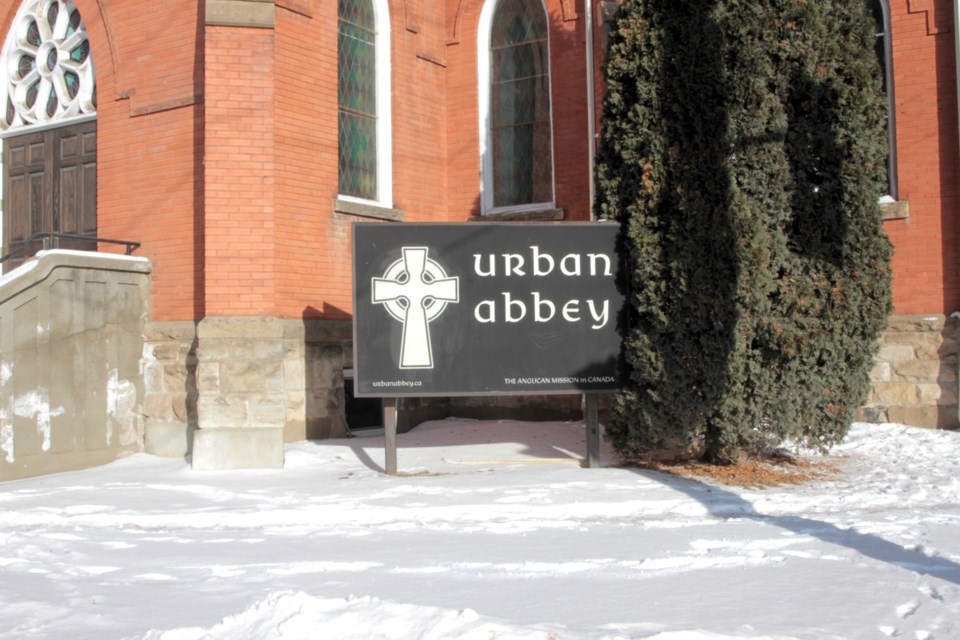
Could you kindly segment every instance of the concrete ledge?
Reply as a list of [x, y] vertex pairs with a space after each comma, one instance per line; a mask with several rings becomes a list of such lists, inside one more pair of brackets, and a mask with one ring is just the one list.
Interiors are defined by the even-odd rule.
[[275, 24], [273, 0], [206, 0], [205, 24], [211, 26], [251, 27], [256, 28], [274, 28]]
[[283, 337], [283, 327], [284, 321], [279, 318], [270, 316], [251, 316], [247, 317], [229, 316], [208, 316], [197, 324], [197, 336], [199, 340], [250, 338], [262, 340]]
[[279, 469], [283, 467], [284, 456], [283, 449], [283, 428], [210, 428], [194, 431], [192, 461], [192, 469], [199, 471], [208, 471], [250, 469]]
[[18, 267], [0, 276], [0, 303], [25, 290], [49, 278], [52, 272], [57, 269], [77, 269], [150, 274], [153, 267], [147, 258], [117, 254], [58, 249], [54, 250], [41, 251]]
[[177, 341], [189, 343], [196, 338], [197, 330], [197, 323], [191, 320], [189, 321], [155, 321], [147, 322], [144, 328], [144, 339], [149, 342], [166, 341]]
[[564, 210], [559, 208], [551, 209], [512, 211], [489, 213], [470, 217], [469, 221], [474, 222], [505, 222], [509, 221], [524, 222], [547, 221], [562, 221], [565, 215]]
[[909, 201], [884, 202], [880, 203], [883, 220], [902, 220], [909, 219]]
[[402, 222], [404, 218], [404, 214], [401, 210], [374, 205], [356, 202], [339, 198], [335, 198], [333, 204], [334, 212], [382, 220]]

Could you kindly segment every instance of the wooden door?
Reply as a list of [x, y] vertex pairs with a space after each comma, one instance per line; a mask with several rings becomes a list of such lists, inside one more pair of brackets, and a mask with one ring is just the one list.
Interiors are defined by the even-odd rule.
[[[96, 236], [96, 120], [4, 139], [3, 148], [3, 255], [17, 248], [34, 232], [52, 232]], [[61, 240], [60, 248], [95, 249], [95, 242]], [[15, 267], [42, 247], [38, 241], [21, 257], [7, 261], [5, 270]]]

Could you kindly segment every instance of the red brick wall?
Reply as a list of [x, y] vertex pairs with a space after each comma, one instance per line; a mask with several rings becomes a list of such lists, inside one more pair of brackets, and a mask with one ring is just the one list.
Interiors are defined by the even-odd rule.
[[[357, 217], [332, 211], [337, 191], [336, 4], [324, 2], [278, 2], [275, 29], [205, 26], [196, 2], [121, 3], [102, 16], [94, 0], [78, 0], [91, 36], [98, 73], [99, 109], [99, 219], [101, 234], [144, 242], [139, 253], [154, 260], [152, 317], [159, 320], [200, 318], [206, 315], [259, 315], [345, 317], [351, 305], [350, 225]], [[409, 221], [462, 221], [479, 212], [479, 163], [476, 30], [481, 1], [449, 2], [445, 13], [428, 0], [390, 2], [393, 109], [393, 203]], [[570, 0], [550, 0], [556, 201], [571, 220], [587, 218], [583, 33]], [[182, 27], [170, 28], [171, 14]]]
[[[98, 100], [98, 231], [101, 236], [143, 242], [137, 254], [152, 259], [152, 315], [157, 320], [190, 319], [202, 314], [202, 301], [197, 284], [202, 267], [195, 257], [200, 249], [196, 222], [201, 201], [202, 188], [198, 149], [202, 128], [201, 84], [202, 54], [198, 49], [196, 24], [200, 20], [196, 1], [166, 0], [147, 5], [130, 3], [109, 4], [109, 12], [100, 13], [101, 4], [93, 0], [76, 0], [90, 38], [96, 72]], [[170, 15], [178, 15], [176, 23], [187, 27], [171, 29]]]
[[313, 3], [310, 16], [278, 9], [275, 14], [276, 24], [275, 32], [277, 57], [274, 105], [276, 121], [276, 226], [275, 230], [278, 309], [286, 317], [338, 315], [327, 303], [329, 289], [350, 288], [336, 257], [338, 249], [331, 247], [332, 203], [337, 191], [337, 3]]
[[949, 313], [960, 309], [960, 230], [957, 220], [959, 151], [956, 90], [956, 71], [952, 22], [952, 6], [949, 0], [890, 0], [894, 60], [899, 199], [909, 201], [909, 219], [886, 221], [884, 227], [894, 244], [894, 312], [904, 314]]
[[208, 26], [205, 35], [205, 204], [204, 211], [205, 233], [205, 311], [207, 316], [242, 316], [275, 315], [277, 306], [274, 187], [277, 174], [274, 159], [274, 31], [270, 29]]
[[452, 215], [447, 206], [448, 177], [446, 167], [449, 154], [447, 146], [448, 135], [457, 135], [447, 129], [446, 79], [449, 69], [446, 53], [444, 15], [432, 0], [407, 0], [402, 3], [391, 2], [393, 71], [392, 75], [394, 156], [394, 202], [396, 207], [403, 210], [407, 221], [445, 221]]
[[[276, 10], [277, 71], [275, 91], [276, 135], [276, 243], [277, 314], [286, 317], [348, 317], [352, 310], [351, 223], [365, 219], [333, 211], [337, 190], [337, 3], [315, 3], [309, 14]], [[445, 123], [445, 77], [443, 17], [430, 10], [427, 0], [410, 0], [403, 6], [392, 2], [390, 20], [391, 45], [393, 205], [404, 212], [405, 221], [446, 220]]]
[[202, 205], [199, 161], [194, 151], [202, 130], [202, 112], [200, 106], [167, 111], [131, 119], [126, 117], [126, 102], [101, 105], [98, 121], [98, 232], [101, 236], [143, 242], [135, 255], [149, 257], [153, 264], [151, 314], [155, 320], [182, 320], [202, 316], [202, 225], [197, 214]]
[[480, 157], [477, 72], [477, 29], [482, 4], [481, 0], [468, 0], [464, 2], [447, 2], [447, 18], [446, 31], [448, 35], [446, 51], [447, 68], [446, 87], [447, 137], [448, 207], [451, 219], [461, 221], [480, 213]]
[[585, 30], [582, 13], [574, 16], [568, 7], [566, 16], [561, 9], [563, 4], [572, 4], [553, 1], [547, 3], [551, 29], [550, 36], [552, 105], [554, 133], [554, 168], [556, 205], [565, 210], [567, 220], [589, 220], [589, 207], [588, 194], [590, 175], [587, 156], [588, 146]]
[[[359, 218], [332, 211], [336, 192], [336, 3], [313, 0], [277, 2], [275, 29], [203, 27], [202, 4], [191, 0], [161, 0], [150, 4], [77, 1], [90, 35], [97, 72], [99, 157], [98, 214], [101, 235], [144, 242], [138, 253], [154, 261], [152, 316], [158, 320], [201, 318], [205, 315], [279, 315], [285, 317], [345, 317], [350, 311], [350, 224]], [[897, 313], [949, 313], [960, 307], [960, 226], [957, 221], [960, 174], [952, 6], [949, 0], [891, 0], [900, 198], [909, 201], [910, 218], [884, 223], [896, 249], [894, 297]], [[483, 0], [448, 0], [440, 10], [429, 0], [390, 1], [393, 102], [393, 201], [409, 221], [463, 221], [479, 212], [480, 174], [477, 69], [477, 29]], [[583, 22], [572, 0], [547, 0], [550, 23], [556, 201], [569, 219], [586, 220], [589, 212]], [[0, 13], [5, 31], [19, 4], [5, 0]]]

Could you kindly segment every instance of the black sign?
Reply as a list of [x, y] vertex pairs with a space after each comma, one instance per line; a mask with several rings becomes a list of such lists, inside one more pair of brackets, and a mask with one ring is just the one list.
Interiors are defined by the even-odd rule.
[[354, 228], [354, 390], [359, 396], [407, 396], [600, 392], [617, 390], [620, 379], [620, 339], [617, 329], [623, 299], [617, 288], [616, 225], [597, 223], [510, 224], [401, 224], [355, 223]]

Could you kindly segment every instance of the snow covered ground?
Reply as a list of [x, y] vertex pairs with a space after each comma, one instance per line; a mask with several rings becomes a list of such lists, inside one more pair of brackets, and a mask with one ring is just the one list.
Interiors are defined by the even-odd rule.
[[451, 421], [428, 423], [399, 438], [401, 478], [382, 475], [383, 438], [359, 438], [288, 445], [285, 470], [196, 473], [185, 461], [138, 454], [101, 468], [0, 484], [0, 638], [189, 640], [202, 639], [535, 638], [636, 638], [716, 640], [730, 638], [960, 638], [960, 434], [887, 425], [856, 425], [846, 443], [834, 450], [838, 473], [799, 487], [739, 489], [615, 465], [615, 457], [605, 448], [602, 469], [582, 469], [583, 424]]

